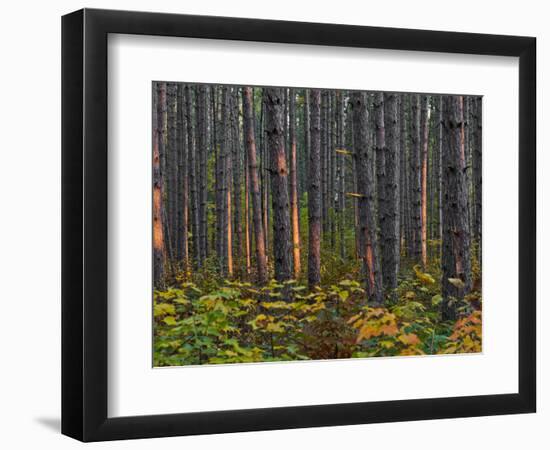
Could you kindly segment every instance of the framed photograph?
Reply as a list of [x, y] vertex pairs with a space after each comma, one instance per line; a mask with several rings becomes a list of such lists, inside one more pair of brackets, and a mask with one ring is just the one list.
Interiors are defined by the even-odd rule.
[[535, 412], [536, 398], [536, 241], [536, 104], [536, 38], [311, 23], [84, 9], [62, 17], [62, 433], [83, 441], [94, 441]]

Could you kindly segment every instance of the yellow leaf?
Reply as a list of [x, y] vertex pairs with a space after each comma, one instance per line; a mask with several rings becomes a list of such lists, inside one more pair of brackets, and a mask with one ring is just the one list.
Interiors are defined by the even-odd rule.
[[450, 283], [457, 288], [462, 289], [466, 286], [465, 285], [464, 283], [461, 279], [457, 278], [448, 278], [449, 283]]
[[174, 317], [172, 316], [168, 316], [163, 319], [163, 321], [168, 325], [175, 325], [176, 323], [176, 321]]

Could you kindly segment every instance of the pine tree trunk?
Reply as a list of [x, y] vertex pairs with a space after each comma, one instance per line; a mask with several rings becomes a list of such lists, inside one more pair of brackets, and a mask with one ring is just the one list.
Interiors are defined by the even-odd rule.
[[188, 149], [189, 179], [190, 201], [190, 216], [192, 239], [193, 256], [197, 267], [202, 267], [202, 260], [200, 259], [199, 242], [198, 236], [199, 232], [198, 228], [199, 220], [198, 204], [197, 185], [196, 155], [195, 140], [195, 129], [193, 113], [193, 105], [194, 101], [193, 88], [185, 84], [186, 114]]
[[179, 214], [178, 215], [178, 225], [177, 238], [179, 243], [181, 267], [187, 273], [189, 269], [188, 226], [188, 207], [189, 203], [188, 182], [188, 168], [186, 163], [188, 159], [187, 144], [185, 137], [186, 124], [184, 110], [185, 99], [183, 86], [178, 83], [177, 98], [177, 119], [178, 161], [178, 198], [177, 198]]
[[473, 237], [477, 245], [478, 252], [477, 253], [478, 263], [481, 268], [482, 254], [482, 170], [482, 109], [482, 98], [478, 97], [473, 100], [474, 106], [474, 114], [472, 126], [474, 135], [473, 140], [474, 147], [472, 156], [474, 196], [474, 224]]
[[199, 217], [198, 234], [199, 252], [198, 257], [201, 262], [206, 261], [207, 253], [207, 183], [208, 137], [208, 118], [207, 87], [201, 84], [198, 88], [197, 104], [198, 142], [199, 172], [199, 181], [198, 185], [199, 195]]
[[410, 161], [410, 197], [411, 219], [411, 258], [415, 261], [421, 262], [422, 252], [421, 244], [422, 237], [421, 184], [421, 171], [420, 167], [421, 161], [421, 157], [420, 110], [420, 99], [418, 94], [411, 95], [411, 136]]
[[167, 136], [166, 159], [166, 177], [165, 181], [166, 191], [166, 199], [167, 203], [165, 211], [167, 222], [169, 245], [168, 244], [169, 264], [173, 274], [175, 269], [174, 266], [178, 258], [176, 236], [177, 232], [176, 213], [176, 178], [177, 162], [176, 158], [177, 154], [177, 87], [176, 83], [167, 83], [166, 91], [167, 107]]
[[271, 164], [270, 170], [271, 174], [272, 203], [273, 211], [273, 247], [275, 278], [278, 282], [291, 279], [291, 246], [289, 209], [288, 176], [285, 149], [285, 134], [283, 128], [283, 91], [279, 88], [264, 88], [264, 100], [266, 107], [266, 142]]
[[248, 168], [252, 202], [252, 210], [254, 230], [256, 255], [256, 261], [258, 277], [258, 282], [263, 285], [267, 280], [267, 269], [265, 249], [264, 227], [263, 224], [261, 206], [262, 199], [261, 199], [256, 152], [256, 144], [254, 130], [254, 95], [251, 87], [243, 87], [243, 94], [244, 132], [246, 141], [248, 164]]
[[362, 92], [354, 92], [352, 97], [353, 109], [354, 154], [356, 162], [356, 184], [361, 196], [358, 200], [358, 216], [360, 240], [364, 248], [362, 252], [366, 277], [366, 288], [368, 301], [375, 305], [381, 305], [383, 301], [383, 294], [382, 277], [380, 266], [374, 203], [375, 199], [373, 169], [374, 156], [368, 150], [368, 134], [367, 95]]
[[291, 215], [292, 233], [293, 255], [293, 274], [295, 279], [299, 278], [301, 271], [300, 248], [299, 208], [299, 203], [297, 179], [297, 150], [296, 127], [296, 110], [295, 101], [296, 93], [294, 89], [290, 89], [289, 96], [289, 131], [290, 153], [290, 201]]
[[400, 256], [399, 251], [400, 221], [399, 189], [400, 167], [400, 149], [398, 115], [398, 99], [395, 93], [384, 94], [385, 146], [386, 144], [385, 157], [385, 201], [386, 211], [384, 224], [386, 231], [384, 234], [385, 240], [382, 246], [383, 256], [383, 264], [385, 267], [383, 271], [384, 279], [384, 286], [387, 292], [397, 288], [397, 277], [399, 269]]
[[163, 214], [163, 180], [161, 168], [161, 156], [164, 152], [163, 131], [164, 130], [163, 121], [164, 112], [166, 107], [166, 83], [155, 83], [153, 87], [153, 187], [153, 280], [154, 288], [158, 290], [164, 290], [164, 257]]
[[462, 96], [445, 96], [443, 103], [444, 108], [443, 117], [444, 138], [443, 155], [443, 175], [442, 179], [443, 203], [442, 285], [442, 316], [444, 320], [455, 320], [457, 316], [456, 305], [456, 300], [464, 297], [471, 290], [470, 249], [470, 236], [467, 218], [468, 202], [468, 195], [465, 172], [466, 164], [464, 141], [464, 101]]
[[408, 205], [407, 198], [407, 123], [405, 118], [406, 100], [405, 93], [399, 96], [399, 151], [401, 156], [400, 169], [401, 173], [399, 183], [401, 193], [400, 198], [401, 215], [400, 224], [401, 233], [399, 241], [400, 243], [400, 254], [402, 249], [407, 249], [408, 242], [407, 237], [408, 237], [407, 208]]
[[242, 207], [241, 201], [242, 199], [242, 181], [241, 168], [242, 164], [241, 133], [239, 117], [240, 110], [239, 103], [239, 88], [234, 88], [232, 93], [231, 100], [232, 133], [233, 147], [232, 163], [233, 181], [233, 205], [234, 215], [233, 219], [234, 241], [234, 251], [238, 268], [242, 260]]
[[320, 249], [321, 227], [321, 131], [321, 123], [320, 119], [321, 109], [321, 92], [317, 89], [312, 89], [309, 93], [310, 104], [309, 109], [310, 138], [309, 165], [308, 206], [309, 237], [308, 248], [308, 282], [311, 290], [321, 282], [320, 269]]
[[421, 149], [422, 153], [421, 174], [421, 259], [423, 267], [426, 268], [427, 262], [427, 205], [428, 201], [427, 194], [428, 164], [428, 147], [429, 129], [428, 96], [423, 95], [421, 99]]

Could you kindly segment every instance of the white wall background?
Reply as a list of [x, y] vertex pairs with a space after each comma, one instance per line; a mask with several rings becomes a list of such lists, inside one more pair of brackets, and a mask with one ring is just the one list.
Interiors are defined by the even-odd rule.
[[550, 357], [547, 351], [550, 340], [550, 328], [542, 328], [550, 308], [542, 299], [550, 288], [543, 254], [550, 251], [550, 238], [541, 232], [550, 218], [542, 206], [550, 185], [542, 180], [543, 168], [550, 164], [549, 155], [543, 153], [543, 105], [549, 106], [550, 36], [546, 18], [550, 15], [543, 2], [533, 0], [489, 2], [466, 0], [452, 4], [429, 0], [380, 2], [369, 4], [352, 0], [304, 2], [281, 0], [272, 3], [242, 0], [202, 0], [198, 2], [125, 0], [74, 2], [57, 0], [49, 2], [25, 1], [5, 3], [0, 18], [0, 45], [2, 57], [0, 107], [1, 140], [0, 191], [2, 210], [0, 225], [0, 272], [2, 307], [0, 315], [0, 343], [2, 366], [0, 375], [0, 446], [10, 449], [39, 447], [61, 449], [77, 448], [83, 445], [59, 434], [60, 394], [60, 15], [82, 7], [151, 10], [167, 12], [251, 17], [505, 34], [531, 35], [538, 37], [538, 99], [539, 199], [538, 267], [539, 283], [539, 412], [535, 415], [511, 416], [248, 433], [95, 444], [93, 448], [176, 448], [271, 449], [307, 447], [334, 448], [342, 445], [418, 449], [544, 448], [549, 446], [550, 390], [544, 382], [550, 374]]

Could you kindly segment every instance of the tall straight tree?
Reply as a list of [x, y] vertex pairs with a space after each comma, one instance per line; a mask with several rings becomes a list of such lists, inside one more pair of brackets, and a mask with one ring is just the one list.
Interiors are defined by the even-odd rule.
[[256, 143], [254, 129], [254, 95], [252, 87], [243, 87], [243, 94], [244, 132], [247, 152], [249, 177], [252, 201], [252, 209], [254, 230], [256, 254], [256, 263], [259, 283], [264, 285], [267, 280], [267, 267], [265, 249], [264, 229], [262, 215], [261, 199], [256, 150]]
[[[376, 200], [377, 208], [378, 228], [380, 235], [381, 248], [384, 248], [386, 244], [388, 229], [386, 225], [388, 214], [386, 200], [386, 180], [385, 157], [386, 150], [385, 135], [384, 110], [384, 96], [381, 91], [372, 95], [373, 117], [372, 123], [374, 124], [374, 149], [376, 161]], [[385, 273], [386, 267], [382, 262], [382, 268], [383, 280], [387, 279]]]
[[420, 97], [417, 93], [410, 96], [411, 104], [411, 113], [410, 128], [411, 144], [409, 157], [410, 171], [410, 196], [409, 200], [410, 204], [411, 230], [411, 240], [410, 257], [416, 261], [420, 261], [422, 256], [421, 241], [421, 229], [422, 225], [421, 218], [421, 181], [420, 162], [421, 158], [420, 153], [421, 138], [420, 129]]
[[275, 277], [276, 281], [284, 281], [291, 278], [291, 250], [288, 183], [288, 174], [285, 151], [285, 133], [283, 127], [283, 90], [279, 88], [264, 88], [264, 101], [266, 108], [266, 131], [267, 147], [270, 157], [270, 162], [273, 214], [273, 248]]
[[177, 218], [178, 222], [177, 232], [177, 236], [179, 255], [183, 269], [187, 272], [189, 268], [188, 229], [188, 210], [189, 196], [188, 191], [187, 150], [187, 143], [185, 137], [185, 126], [186, 128], [184, 109], [185, 100], [184, 95], [184, 89], [182, 85], [178, 83], [177, 90], [177, 129], [178, 165], [178, 176], [177, 180], [178, 194], [177, 198], [178, 210]]
[[353, 115], [354, 156], [356, 161], [356, 185], [359, 191], [358, 206], [358, 230], [361, 236], [360, 243], [364, 247], [361, 255], [363, 259], [366, 279], [366, 289], [369, 303], [380, 306], [383, 302], [383, 289], [380, 265], [374, 203], [375, 201], [373, 170], [372, 170], [374, 159], [368, 148], [367, 126], [368, 122], [367, 105], [367, 95], [363, 92], [356, 92], [352, 93]]
[[320, 271], [321, 209], [321, 123], [320, 119], [321, 109], [321, 92], [317, 89], [312, 89], [309, 93], [310, 104], [309, 107], [309, 117], [310, 131], [309, 135], [310, 139], [309, 157], [308, 212], [309, 231], [308, 254], [308, 281], [310, 288], [312, 288], [319, 285], [321, 280]]
[[167, 133], [166, 162], [166, 173], [165, 182], [167, 206], [165, 210], [167, 221], [166, 227], [167, 231], [169, 264], [174, 271], [173, 263], [178, 259], [176, 238], [177, 230], [176, 216], [177, 196], [177, 184], [176, 186], [177, 170], [177, 83], [167, 83], [166, 93], [167, 105]]
[[202, 260], [200, 259], [199, 242], [199, 215], [198, 206], [197, 183], [196, 156], [195, 137], [195, 127], [193, 114], [194, 90], [192, 86], [185, 84], [186, 114], [187, 133], [188, 147], [188, 167], [189, 179], [190, 201], [190, 216], [194, 259], [197, 267], [202, 267]]
[[218, 188], [217, 223], [217, 235], [216, 240], [217, 246], [217, 250], [221, 273], [225, 275], [228, 273], [228, 227], [232, 226], [228, 220], [228, 203], [227, 201], [229, 192], [228, 185], [228, 167], [227, 163], [229, 154], [231, 150], [228, 91], [230, 89], [226, 86], [221, 87], [221, 100], [220, 111], [221, 115], [220, 148], [218, 153], [217, 166], [217, 177], [216, 181]]
[[385, 146], [386, 144], [385, 157], [385, 219], [384, 224], [386, 231], [382, 245], [382, 255], [384, 286], [386, 290], [394, 290], [397, 286], [397, 277], [399, 269], [400, 256], [399, 249], [400, 225], [400, 192], [399, 188], [400, 174], [400, 147], [399, 136], [400, 132], [398, 120], [398, 96], [394, 93], [384, 94]]
[[443, 103], [443, 131], [444, 135], [443, 158], [443, 176], [442, 180], [443, 204], [442, 278], [441, 282], [443, 299], [442, 306], [442, 316], [444, 320], [455, 320], [457, 315], [455, 300], [463, 298], [471, 289], [470, 237], [467, 210], [469, 206], [469, 197], [465, 174], [466, 164], [464, 140], [464, 96], [445, 96]]
[[428, 155], [429, 133], [429, 97], [423, 94], [421, 97], [421, 167], [421, 258], [423, 267], [426, 268], [427, 262], [427, 227], [428, 217], [427, 213], [428, 195], [428, 187], [427, 183], [428, 177]]
[[473, 118], [473, 142], [472, 165], [472, 174], [474, 189], [474, 212], [473, 231], [472, 235], [477, 244], [478, 248], [477, 256], [479, 265], [481, 266], [482, 256], [482, 234], [481, 217], [482, 195], [482, 140], [481, 136], [482, 126], [482, 100], [480, 96], [472, 100], [474, 113]]
[[158, 82], [153, 85], [153, 193], [153, 280], [155, 289], [161, 290], [164, 289], [164, 250], [163, 217], [163, 180], [161, 168], [161, 156], [164, 151], [164, 142], [163, 135], [164, 131], [163, 118], [166, 105], [166, 83]]
[[295, 279], [299, 278], [301, 271], [300, 248], [299, 206], [298, 188], [297, 177], [297, 149], [296, 126], [296, 92], [292, 87], [289, 91], [289, 137], [290, 149], [289, 153], [290, 165], [290, 202], [291, 214], [292, 234], [293, 256], [293, 274]]
[[198, 257], [200, 261], [204, 261], [207, 256], [207, 201], [208, 197], [207, 188], [207, 171], [208, 149], [208, 117], [207, 86], [199, 84], [197, 98], [197, 121], [198, 125], [197, 136], [197, 150], [199, 162], [199, 182], [197, 187], [199, 191], [198, 200], [199, 219], [198, 234], [199, 252]]
[[233, 183], [233, 205], [234, 209], [233, 226], [235, 237], [234, 247], [236, 260], [240, 263], [242, 256], [242, 207], [241, 203], [242, 195], [242, 180], [241, 173], [242, 157], [240, 129], [240, 122], [239, 118], [240, 112], [238, 97], [239, 97], [239, 88], [234, 88], [232, 92], [231, 101], [231, 108], [233, 147], [232, 161]]

